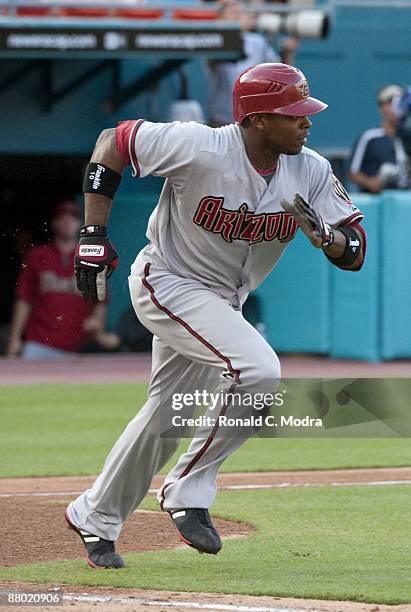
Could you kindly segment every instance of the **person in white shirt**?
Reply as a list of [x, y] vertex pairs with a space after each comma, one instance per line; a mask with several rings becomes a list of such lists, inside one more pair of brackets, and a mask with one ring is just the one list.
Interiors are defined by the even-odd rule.
[[209, 85], [208, 104], [209, 125], [217, 127], [229, 124], [233, 122], [232, 107], [232, 92], [235, 81], [242, 72], [253, 65], [268, 62], [278, 62], [282, 61], [287, 64], [293, 64], [294, 52], [299, 42], [293, 37], [288, 37], [282, 41], [281, 57], [262, 33], [254, 31], [256, 24], [256, 15], [247, 10], [242, 0], [226, 0], [222, 3], [220, 18], [225, 21], [237, 22], [241, 24], [243, 43], [244, 57], [236, 61], [208, 60]]

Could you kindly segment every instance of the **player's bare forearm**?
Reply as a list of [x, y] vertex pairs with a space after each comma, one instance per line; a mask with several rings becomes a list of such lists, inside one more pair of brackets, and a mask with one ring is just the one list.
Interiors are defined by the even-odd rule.
[[[323, 248], [324, 252], [333, 259], [337, 259], [343, 255], [346, 245], [346, 239], [345, 235], [336, 228], [332, 231], [334, 231], [334, 241], [332, 245]], [[360, 268], [363, 262], [363, 238], [360, 232], [354, 228], [353, 228], [360, 242], [361, 247], [358, 256], [354, 262], [350, 265], [343, 268], [348, 270]]]
[[[115, 128], [103, 130], [96, 143], [90, 162], [103, 164], [122, 175], [124, 167], [123, 161], [117, 149], [116, 142]], [[112, 199], [106, 196], [99, 194], [85, 193], [85, 225], [107, 225], [111, 209]]]

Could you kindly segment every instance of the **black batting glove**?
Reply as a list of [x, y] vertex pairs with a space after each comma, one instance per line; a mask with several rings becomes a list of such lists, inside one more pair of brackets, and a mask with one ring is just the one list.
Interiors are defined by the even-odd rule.
[[116, 268], [118, 264], [118, 255], [114, 247], [109, 239], [106, 235], [106, 226], [88, 225], [82, 227], [80, 231], [80, 238], [76, 248], [74, 260], [77, 286], [86, 301], [90, 301], [94, 303], [105, 301], [106, 297], [106, 280]]
[[304, 200], [300, 194], [295, 193], [292, 204], [284, 199], [281, 202], [282, 207], [295, 218], [304, 234], [305, 234], [313, 245], [317, 248], [331, 246], [334, 241], [334, 233], [332, 227], [323, 220], [321, 216], [317, 213], [309, 203]]

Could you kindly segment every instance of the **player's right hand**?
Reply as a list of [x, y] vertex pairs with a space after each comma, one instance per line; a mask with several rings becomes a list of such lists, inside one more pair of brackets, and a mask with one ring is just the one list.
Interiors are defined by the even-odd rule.
[[80, 239], [75, 252], [75, 268], [77, 287], [82, 294], [84, 299], [93, 303], [105, 301], [106, 297], [106, 280], [112, 273], [118, 265], [118, 255], [114, 247], [108, 237], [106, 236], [105, 227], [89, 225], [81, 228], [80, 235]]

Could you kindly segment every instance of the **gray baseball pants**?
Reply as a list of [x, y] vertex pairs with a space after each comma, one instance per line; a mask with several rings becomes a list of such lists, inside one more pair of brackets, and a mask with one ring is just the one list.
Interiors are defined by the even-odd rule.
[[[178, 437], [164, 437], [165, 419], [168, 424], [174, 394], [192, 393], [196, 390], [209, 389], [219, 382], [220, 388], [227, 389], [236, 383], [236, 389], [252, 392], [274, 392], [280, 378], [280, 367], [277, 355], [258, 332], [243, 317], [239, 309], [235, 309], [229, 301], [197, 281], [180, 277], [163, 269], [142, 251], [133, 266], [129, 282], [133, 306], [141, 322], [154, 334], [151, 376], [147, 401], [135, 418], [131, 420], [109, 453], [102, 471], [92, 486], [70, 504], [69, 513], [78, 526], [107, 540], [117, 540], [124, 522], [136, 508], [148, 491], [153, 477], [174, 453], [179, 443]], [[215, 498], [217, 472], [223, 461], [245, 441], [244, 436], [219, 436], [216, 427], [203, 426], [197, 431], [187, 451], [181, 455], [177, 463], [167, 476], [157, 497], [164, 511], [185, 508], [210, 508]], [[185, 409], [185, 417], [196, 408], [195, 407]]]

